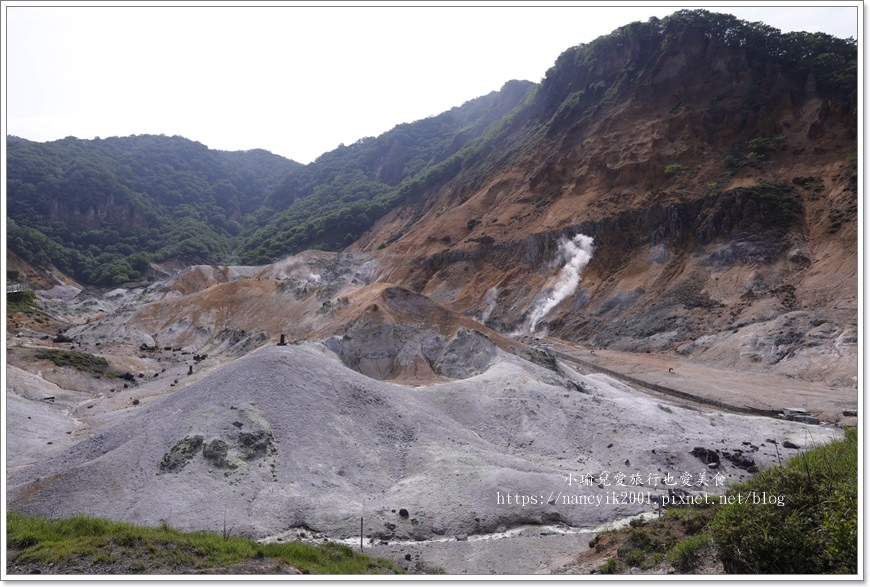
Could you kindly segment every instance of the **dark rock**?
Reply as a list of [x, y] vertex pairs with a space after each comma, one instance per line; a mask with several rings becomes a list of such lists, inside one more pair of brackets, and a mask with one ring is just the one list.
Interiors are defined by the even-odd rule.
[[797, 449], [801, 448], [797, 445], [789, 441], [786, 441], [782, 443], [783, 448], [793, 449]]
[[271, 431], [265, 430], [257, 430], [250, 432], [240, 432], [238, 438], [240, 451], [244, 459], [249, 460], [265, 455], [269, 449], [273, 446], [272, 442], [273, 438]]
[[729, 459], [734, 465], [740, 468], [747, 469], [754, 466], [755, 468], [756, 464], [753, 458], [738, 453], [732, 455]]
[[159, 466], [160, 471], [164, 472], [179, 471], [186, 465], [201, 448], [203, 443], [203, 438], [200, 434], [189, 437], [185, 437], [177, 442], [163, 457]]
[[238, 468], [236, 464], [231, 462], [228, 458], [229, 446], [225, 441], [216, 438], [204, 443], [203, 450], [203, 457], [217, 468], [230, 469]]
[[718, 463], [720, 462], [720, 458], [718, 453], [714, 450], [701, 447], [696, 447], [689, 453], [700, 459], [704, 464]]

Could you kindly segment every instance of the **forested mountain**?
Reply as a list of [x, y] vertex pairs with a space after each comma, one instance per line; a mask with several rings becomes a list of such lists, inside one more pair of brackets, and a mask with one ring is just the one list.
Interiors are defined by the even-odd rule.
[[377, 138], [364, 138], [349, 146], [341, 146], [305, 166], [261, 150], [223, 153], [182, 137], [146, 136], [84, 140], [71, 137], [42, 144], [11, 136], [7, 137], [8, 243], [10, 249], [36, 266], [54, 265], [83, 282], [99, 285], [115, 285], [143, 277], [150, 261], [178, 259], [193, 263], [264, 262], [307, 248], [337, 249], [352, 243], [388, 209], [439, 179], [455, 154], [485, 133], [519, 103], [534, 85], [527, 82], [508, 82], [503, 89], [436, 116], [397, 127]]
[[302, 165], [261, 150], [234, 153], [210, 150], [202, 144], [179, 137], [150, 136], [81, 140], [71, 137], [48, 143], [37, 143], [11, 136], [7, 138], [7, 225], [9, 249], [40, 267], [52, 264], [84, 282], [105, 285], [120, 284], [140, 277], [148, 271], [149, 262], [180, 258], [193, 262], [217, 262], [231, 255], [233, 238], [241, 232], [244, 217], [260, 207], [279, 180]]
[[[178, 258], [188, 262], [261, 264], [309, 248], [338, 250], [350, 245], [396, 209], [404, 212], [369, 235], [363, 246], [384, 248], [403, 237], [425, 214], [459, 205], [519, 158], [534, 152], [567, 152], [584, 132], [584, 144], [576, 152], [597, 150], [601, 160], [575, 161], [591, 178], [598, 174], [627, 174], [639, 164], [593, 147], [592, 125], [608, 109], [620, 104], [655, 106], [672, 101], [668, 115], [678, 120], [681, 107], [697, 109], [705, 140], [731, 169], [762, 165], [768, 153], [783, 146], [783, 119], [774, 111], [817, 95], [829, 100], [835, 110], [853, 101], [857, 77], [857, 43], [820, 33], [783, 33], [762, 23], [747, 23], [729, 15], [685, 10], [663, 19], [632, 23], [594, 41], [565, 50], [540, 84], [516, 81], [506, 83], [502, 89], [427, 119], [400, 125], [378, 137], [368, 137], [326, 153], [307, 166], [258, 150], [241, 153], [219, 152], [181, 137], [141, 136], [88, 141], [71, 138], [44, 144], [7, 136], [8, 246], [23, 259], [41, 266], [54, 265], [84, 282], [106, 286], [140, 278], [150, 262]], [[575, 171], [545, 163], [532, 181], [534, 212], [542, 212], [559, 199], [565, 188], [556, 186]], [[647, 175], [658, 169], [656, 182], [644, 177], [644, 191], [659, 181], [678, 176], [687, 188], [686, 172], [699, 152], [686, 143], [666, 165], [647, 163]], [[673, 86], [673, 79], [702, 80], [710, 95], [689, 96], [688, 89]], [[649, 114], [636, 109], [631, 116]]]
[[252, 263], [267, 262], [285, 254], [311, 248], [334, 250], [351, 244], [381, 216], [398, 204], [416, 198], [426, 189], [452, 176], [467, 153], [474, 151], [517, 105], [532, 92], [536, 85], [529, 82], [510, 81], [501, 90], [473, 100], [441, 114], [415, 122], [401, 125], [378, 137], [368, 137], [324, 154], [311, 164], [287, 176], [257, 212], [240, 242], [242, 260]]

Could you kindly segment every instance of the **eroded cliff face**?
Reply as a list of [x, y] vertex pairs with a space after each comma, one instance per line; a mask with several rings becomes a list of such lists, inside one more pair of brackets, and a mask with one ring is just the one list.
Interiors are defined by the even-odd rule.
[[535, 300], [552, 288], [562, 262], [558, 255], [559, 241], [581, 233], [594, 238], [595, 252], [576, 290], [546, 315], [537, 332], [624, 350], [674, 351], [726, 363], [807, 372], [787, 363], [807, 350], [830, 358], [814, 377], [845, 383], [853, 369], [854, 351], [845, 350], [842, 341], [855, 336], [857, 312], [856, 96], [818, 92], [813, 75], [788, 73], [776, 64], [748, 58], [745, 52], [706, 37], [702, 30], [674, 24], [655, 48], [650, 39], [631, 37], [593, 63], [559, 69], [543, 82], [535, 102], [524, 114], [529, 138], [508, 163], [484, 175], [472, 168], [431, 192], [422, 202], [400, 208], [382, 219], [354, 248], [381, 252], [382, 280], [401, 284], [470, 315], [486, 315], [487, 324], [504, 332], [528, 331], [528, 316]]
[[106, 223], [117, 225], [119, 229], [124, 231], [137, 230], [143, 230], [148, 228], [147, 218], [142, 208], [134, 203], [116, 203], [113, 195], [109, 194], [104, 202], [94, 205], [83, 206], [66, 202], [60, 198], [53, 200], [50, 207], [49, 217], [52, 222], [57, 221], [94, 230], [101, 228]]

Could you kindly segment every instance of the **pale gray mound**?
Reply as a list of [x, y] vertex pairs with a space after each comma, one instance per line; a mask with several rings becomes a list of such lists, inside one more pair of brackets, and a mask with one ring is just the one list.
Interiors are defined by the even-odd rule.
[[[669, 407], [607, 379], [569, 375], [588, 392], [570, 391], [553, 372], [511, 356], [502, 357], [482, 375], [441, 385], [413, 389], [377, 381], [346, 368], [323, 344], [306, 344], [263, 348], [131, 415], [127, 420], [47, 461], [8, 476], [8, 509], [17, 512], [46, 515], [82, 513], [152, 525], [162, 520], [179, 529], [231, 530], [260, 538], [302, 525], [335, 536], [357, 535], [362, 515], [367, 536], [384, 539], [418, 539], [498, 531], [525, 523], [563, 522], [575, 526], [591, 526], [652, 509], [649, 504], [605, 502], [610, 492], [631, 489], [615, 485], [617, 473], [656, 475], [708, 472], [707, 464], [689, 453], [696, 447], [757, 447], [753, 457], [760, 467], [777, 459], [764, 439], [791, 440], [806, 447], [805, 425], [769, 419], [703, 413]], [[724, 459], [719, 470], [730, 482], [745, 472]], [[576, 479], [588, 473], [596, 475], [596, 485], [580, 485]], [[817, 442], [837, 432], [813, 426]], [[660, 491], [664, 488], [644, 485], [643, 490]]]
[[75, 407], [90, 399], [91, 395], [62, 389], [55, 384], [15, 366], [6, 364], [6, 442], [7, 468], [13, 468], [28, 465], [42, 460], [48, 455], [55, 455], [76, 442], [72, 435], [76, 429], [76, 421], [70, 414]]

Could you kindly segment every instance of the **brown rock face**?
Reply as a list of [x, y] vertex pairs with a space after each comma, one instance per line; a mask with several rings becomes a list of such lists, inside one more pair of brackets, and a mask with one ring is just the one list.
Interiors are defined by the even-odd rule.
[[[525, 143], [503, 141], [504, 150], [477, 166], [470, 164], [449, 182], [429, 190], [423, 198], [391, 212], [351, 248], [374, 251], [382, 243], [392, 243], [380, 253], [385, 279], [401, 284], [471, 316], [486, 313], [488, 325], [506, 332], [524, 329], [535, 301], [552, 289], [565, 259], [560, 257], [559, 240], [581, 233], [595, 238], [595, 253], [578, 286], [544, 317], [540, 332], [625, 350], [676, 351], [736, 364], [760, 363], [771, 368], [789, 370], [788, 361], [806, 350], [805, 343], [782, 336], [782, 320], [791, 319], [798, 330], [815, 328], [812, 324], [832, 324], [831, 336], [815, 342], [834, 352], [836, 337], [855, 328], [857, 300], [857, 196], [853, 155], [857, 151], [854, 95], [821, 95], [811, 74], [797, 74], [705, 35], [700, 29], [671, 22], [662, 40], [632, 37], [580, 65], [562, 56], [541, 86], [535, 103], [515, 117], [528, 128]], [[851, 368], [829, 366], [812, 376], [842, 382]]]
[[86, 209], [74, 204], [68, 204], [58, 199], [54, 200], [51, 204], [50, 213], [50, 220], [79, 225], [91, 230], [100, 229], [107, 221], [118, 225], [121, 230], [127, 231], [148, 228], [147, 220], [143, 211], [140, 207], [134, 204], [116, 204], [113, 196], [109, 195], [105, 202], [95, 206], [90, 204]]

